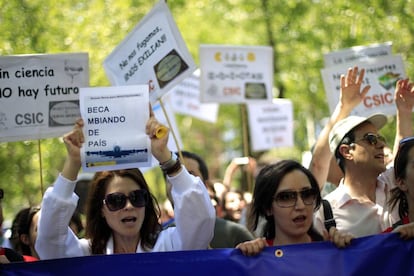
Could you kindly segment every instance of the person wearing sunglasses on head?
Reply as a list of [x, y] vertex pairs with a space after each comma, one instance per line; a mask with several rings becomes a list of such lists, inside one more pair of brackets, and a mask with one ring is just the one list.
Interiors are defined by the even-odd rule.
[[[321, 205], [321, 200], [320, 190], [317, 182], [311, 172], [296, 161], [292, 160], [282, 160], [266, 166], [258, 173], [255, 183], [251, 205], [248, 216], [248, 227], [250, 231], [261, 233], [262, 238], [258, 238], [252, 241], [247, 241], [239, 244], [235, 247], [240, 249], [244, 255], [255, 255], [259, 253], [267, 246], [275, 246], [304, 243], [327, 240], [331, 240], [337, 247], [344, 247], [349, 245], [353, 237], [345, 233], [341, 233], [333, 226], [321, 232], [317, 231], [313, 226], [313, 219], [314, 213]], [[264, 228], [257, 231], [259, 226], [259, 219], [265, 218]]]
[[61, 258], [102, 254], [136, 253], [166, 251], [207, 249], [209, 243], [213, 235], [215, 214], [206, 188], [199, 178], [193, 177], [167, 148], [168, 134], [157, 138], [156, 131], [161, 127], [167, 128], [158, 122], [151, 111], [146, 126], [146, 133], [151, 141], [151, 151], [153, 155], [160, 163], [161, 169], [167, 174], [167, 180], [172, 184], [172, 194], [175, 204], [175, 210], [176, 226], [163, 230], [159, 222], [160, 209], [143, 175], [139, 169], [129, 169], [97, 172], [92, 181], [87, 201], [85, 233], [85, 238], [79, 239], [68, 227], [71, 215], [75, 210], [78, 198], [74, 192], [77, 176], [81, 166], [80, 149], [84, 141], [82, 132], [83, 122], [81, 118], [77, 121], [73, 130], [62, 137], [68, 153], [64, 167], [53, 186], [48, 188], [43, 198], [36, 243], [36, 251], [41, 259]]
[[[348, 232], [357, 237], [372, 235], [380, 233], [389, 227], [399, 219], [396, 210], [390, 210], [387, 201], [390, 195], [390, 191], [395, 185], [393, 168], [386, 169], [384, 149], [386, 145], [385, 138], [378, 132], [387, 122], [387, 118], [384, 114], [378, 113], [367, 117], [351, 115], [335, 123], [329, 133], [329, 147], [344, 175], [338, 187], [324, 198], [330, 202], [338, 230]], [[402, 138], [412, 134], [411, 116], [414, 105], [414, 85], [407, 79], [397, 81], [395, 90], [394, 99], [397, 107], [396, 114], [396, 129], [394, 149]], [[324, 211], [322, 206], [315, 216], [315, 227], [322, 229], [324, 221]], [[355, 83], [355, 77], [348, 80], [350, 84]]]

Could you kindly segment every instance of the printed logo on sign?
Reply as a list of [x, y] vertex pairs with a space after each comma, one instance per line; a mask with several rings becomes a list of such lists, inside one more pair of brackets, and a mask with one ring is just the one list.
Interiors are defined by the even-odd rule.
[[63, 101], [49, 102], [49, 127], [53, 127], [64, 126], [72, 125], [76, 119], [80, 117], [80, 113], [79, 102], [77, 99], [72, 101]]
[[155, 65], [154, 69], [160, 88], [164, 87], [177, 76], [188, 68], [188, 66], [175, 50], [172, 50]]
[[213, 84], [211, 85], [210, 86], [207, 91], [207, 94], [211, 96], [217, 96], [218, 94], [218, 86]]
[[64, 69], [65, 73], [71, 77], [71, 82], [73, 85], [74, 77], [84, 71], [84, 68], [76, 63], [77, 64], [72, 64], [70, 60], [65, 60], [64, 63]]
[[366, 96], [363, 101], [364, 105], [365, 106], [369, 108], [376, 106], [384, 105], [393, 103], [393, 94], [390, 92], [388, 92], [384, 94], [375, 94], [371, 96]]
[[245, 97], [251, 99], [266, 99], [267, 97], [266, 88], [264, 83], [245, 83]]
[[395, 87], [396, 83], [400, 78], [400, 74], [391, 72], [389, 72], [383, 75], [378, 78], [379, 84], [387, 90], [392, 89], [390, 88]]

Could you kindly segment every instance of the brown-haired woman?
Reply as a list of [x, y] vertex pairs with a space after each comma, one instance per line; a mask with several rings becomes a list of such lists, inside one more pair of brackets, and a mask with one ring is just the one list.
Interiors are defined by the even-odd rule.
[[77, 175], [81, 167], [80, 148], [84, 141], [82, 132], [83, 120], [78, 120], [73, 130], [63, 137], [68, 154], [63, 170], [55, 182], [53, 187], [48, 188], [43, 198], [36, 244], [36, 250], [41, 259], [61, 258], [99, 254], [138, 253], [144, 252], [206, 249], [213, 235], [215, 213], [207, 191], [200, 179], [193, 176], [173, 157], [167, 146], [169, 134], [157, 139], [156, 130], [163, 126], [154, 118], [152, 111], [146, 126], [146, 132], [151, 141], [151, 151], [153, 155], [160, 163], [162, 168], [167, 175], [167, 179], [172, 185], [172, 194], [175, 203], [174, 207], [176, 226], [162, 230], [161, 226], [158, 221], [160, 214], [158, 203], [152, 194], [141, 172], [137, 169], [130, 169], [115, 171], [96, 172], [88, 198], [85, 234], [85, 238], [80, 239], [69, 230], [68, 224], [77, 204], [78, 198], [74, 191]]

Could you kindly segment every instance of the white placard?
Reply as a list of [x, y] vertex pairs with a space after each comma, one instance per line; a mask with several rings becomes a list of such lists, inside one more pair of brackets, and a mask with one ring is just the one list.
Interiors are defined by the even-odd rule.
[[82, 148], [82, 165], [83, 171], [87, 172], [131, 168], [136, 168], [142, 166], [149, 166], [151, 159], [150, 141], [145, 131], [146, 124], [149, 118], [149, 93], [147, 85], [132, 85], [128, 86], [108, 87], [82, 88], [80, 92], [80, 106], [81, 114], [85, 124], [84, 129], [85, 142]]
[[392, 55], [392, 42], [388, 42], [384, 43], [374, 44], [363, 46], [356, 46], [349, 48], [331, 52], [324, 55], [324, 61], [325, 67], [330, 67], [353, 62], [360, 61], [364, 61], [370, 58], [379, 58], [377, 57]]
[[230, 103], [263, 102], [271, 102], [273, 97], [272, 95], [273, 79], [273, 49], [268, 46], [238, 46], [216, 45], [200, 45], [200, 67], [201, 73], [200, 77], [201, 87], [201, 102]]
[[281, 147], [291, 147], [294, 145], [293, 132], [293, 106], [291, 101], [287, 99], [273, 99], [273, 103], [261, 103], [249, 104], [247, 105], [251, 144], [252, 151], [264, 151]]
[[87, 53], [74, 53], [70, 54], [44, 54], [5, 56], [0, 56], [0, 142], [29, 140], [58, 137], [71, 130], [76, 119], [80, 117], [79, 108], [79, 93], [80, 87], [89, 87], [89, 66]]
[[201, 103], [200, 100], [200, 76], [199, 78], [200, 71], [196, 70], [191, 76], [185, 79], [171, 90], [169, 94], [170, 95], [169, 99], [171, 103], [173, 110], [178, 113], [191, 116], [214, 124], [217, 120], [219, 105], [215, 103]]
[[387, 115], [395, 115], [396, 109], [393, 97], [394, 97], [395, 87], [397, 80], [406, 78], [406, 75], [402, 58], [399, 54], [393, 56], [387, 56], [379, 58], [372, 58], [363, 62], [357, 62], [326, 68], [321, 71], [327, 99], [331, 114], [339, 100], [340, 88], [340, 78], [341, 74], [345, 75], [348, 69], [356, 65], [361, 69], [364, 68], [365, 72], [363, 86], [368, 84], [372, 87], [362, 102], [352, 111], [352, 115], [367, 116], [377, 112], [381, 112]]
[[153, 104], [174, 86], [190, 75], [197, 68], [189, 52], [167, 5], [164, 0], [160, 0], [153, 8], [112, 52], [105, 60], [103, 65], [107, 75], [112, 85], [148, 84], [150, 89], [150, 100]]

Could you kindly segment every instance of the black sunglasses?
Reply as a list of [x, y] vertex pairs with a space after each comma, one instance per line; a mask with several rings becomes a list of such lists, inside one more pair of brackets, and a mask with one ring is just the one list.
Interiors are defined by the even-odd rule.
[[128, 196], [122, 193], [113, 193], [106, 195], [104, 200], [103, 201], [103, 202], [107, 207], [110, 211], [117, 211], [125, 207], [128, 199], [133, 206], [139, 208], [139, 207], [143, 207], [147, 204], [148, 200], [148, 193], [146, 190], [140, 189], [139, 190], [135, 190], [131, 192], [130, 192]]
[[364, 135], [362, 139], [357, 140], [356, 142], [363, 140], [367, 141], [369, 144], [374, 145], [378, 145], [376, 144], [380, 141], [385, 144], [386, 144], [386, 140], [385, 137], [371, 133], [368, 133]]
[[317, 192], [316, 190], [312, 188], [308, 188], [300, 191], [299, 192], [295, 191], [283, 191], [274, 196], [273, 199], [277, 204], [279, 207], [286, 208], [295, 206], [297, 202], [298, 196], [299, 194], [301, 198], [305, 205], [313, 205], [315, 201], [317, 196]]

